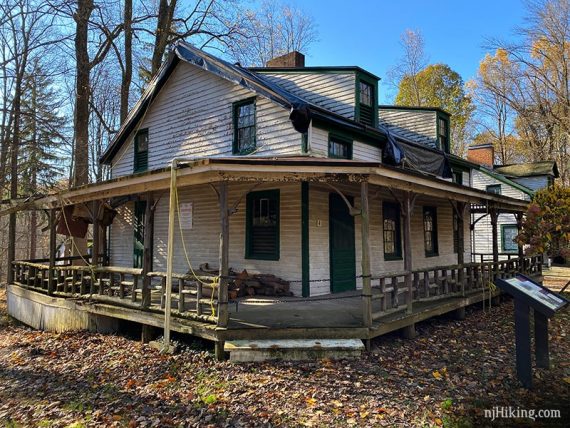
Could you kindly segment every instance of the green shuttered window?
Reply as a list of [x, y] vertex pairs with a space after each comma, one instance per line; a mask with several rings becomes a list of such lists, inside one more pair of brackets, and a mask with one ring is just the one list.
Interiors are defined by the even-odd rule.
[[139, 131], [138, 131], [135, 137], [134, 148], [134, 173], [142, 172], [147, 171], [148, 167], [148, 142], [149, 138], [148, 129], [144, 129]]
[[274, 260], [279, 260], [279, 242], [280, 190], [269, 190], [267, 191], [250, 192], [247, 196], [246, 205], [246, 252], [245, 257], [249, 259]]

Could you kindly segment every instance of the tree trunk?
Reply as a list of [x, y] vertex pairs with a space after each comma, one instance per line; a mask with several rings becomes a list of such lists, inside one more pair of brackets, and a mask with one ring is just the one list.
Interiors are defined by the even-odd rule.
[[125, 0], [124, 11], [124, 67], [122, 76], [121, 89], [120, 112], [120, 120], [121, 124], [124, 122], [128, 114], [129, 108], [129, 96], [132, 77], [132, 0]]
[[176, 5], [177, 0], [160, 0], [157, 21], [155, 41], [151, 65], [151, 78], [155, 75], [160, 67], [165, 52], [168, 44], [169, 34]]
[[88, 49], [88, 22], [94, 7], [92, 0], [78, 0], [77, 12], [73, 15], [76, 23], [75, 45], [76, 61], [76, 90], [74, 120], [75, 132], [74, 171], [72, 185], [74, 187], [83, 185], [88, 183], [89, 153], [88, 137], [89, 123], [90, 74], [90, 65]]

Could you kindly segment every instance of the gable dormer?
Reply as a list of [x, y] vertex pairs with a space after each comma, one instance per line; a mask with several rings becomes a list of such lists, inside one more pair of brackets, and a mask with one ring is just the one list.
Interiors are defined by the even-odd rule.
[[342, 66], [304, 67], [304, 57], [299, 57], [300, 53], [294, 52], [267, 62], [267, 67], [258, 67], [249, 69], [262, 77], [310, 103], [366, 125], [374, 127], [378, 125], [377, 109], [378, 97], [378, 77], [358, 67], [352, 66]]
[[385, 127], [391, 132], [416, 143], [420, 144], [449, 153], [451, 145], [450, 132], [450, 114], [442, 109], [429, 107], [386, 106], [380, 105], [378, 109], [379, 124]]

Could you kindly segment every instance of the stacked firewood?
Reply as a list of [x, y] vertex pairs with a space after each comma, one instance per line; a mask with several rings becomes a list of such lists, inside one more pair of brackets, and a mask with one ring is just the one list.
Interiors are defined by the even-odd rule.
[[[246, 269], [241, 272], [236, 272], [231, 268], [229, 273], [228, 294], [229, 299], [233, 300], [239, 297], [252, 296], [294, 296], [290, 289], [290, 283], [272, 274], [249, 274]], [[201, 265], [199, 271], [202, 274], [210, 275], [217, 274], [219, 271], [206, 263]]]

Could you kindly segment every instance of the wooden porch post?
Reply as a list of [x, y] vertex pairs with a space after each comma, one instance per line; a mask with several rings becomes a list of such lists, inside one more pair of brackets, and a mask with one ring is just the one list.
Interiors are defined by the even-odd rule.
[[411, 219], [413, 212], [415, 200], [415, 195], [411, 192], [407, 191], [404, 195], [404, 198], [402, 202], [402, 212], [404, 219], [404, 229], [403, 233], [404, 249], [404, 270], [406, 271], [405, 282], [407, 293], [407, 305], [406, 312], [410, 315], [413, 311], [413, 285], [412, 276], [413, 262], [411, 236]]
[[[150, 191], [146, 197], [146, 202], [145, 215], [143, 245], [144, 245], [143, 256], [141, 285], [142, 289], [141, 296], [141, 306], [144, 308], [148, 308], [151, 303], [151, 295], [150, 291], [151, 283], [151, 279], [147, 274], [152, 270], [153, 254], [153, 248], [154, 232], [153, 228], [154, 222], [154, 200], [153, 195]], [[141, 343], [147, 343], [152, 340], [155, 333], [155, 327], [143, 324], [142, 326], [141, 339]]]
[[[519, 212], [515, 214], [516, 218], [518, 231], [519, 233], [522, 228], [523, 216], [523, 212]], [[521, 243], [517, 243], [518, 251], [518, 257], [520, 258], [524, 257], [524, 249], [522, 244]]]
[[228, 310], [228, 286], [229, 264], [229, 230], [228, 195], [228, 187], [227, 182], [221, 182], [219, 190], [220, 220], [221, 227], [219, 245], [219, 272], [220, 278], [218, 300], [218, 326], [223, 327], [227, 326], [229, 317]]
[[91, 261], [91, 265], [95, 266], [95, 267], [99, 265], [100, 241], [100, 226], [98, 217], [99, 207], [99, 201], [92, 201], [92, 211], [93, 231], [92, 254]]
[[363, 283], [362, 293], [363, 303], [363, 322], [365, 327], [371, 327], [372, 323], [372, 300], [371, 277], [370, 254], [369, 231], [369, 210], [368, 191], [369, 187], [368, 182], [365, 181], [361, 183], [361, 235], [362, 255], [361, 259]]
[[[220, 183], [219, 192], [220, 224], [219, 255], [219, 273], [220, 277], [219, 281], [218, 298], [218, 326], [223, 328], [227, 327], [229, 319], [228, 306], [228, 286], [229, 264], [229, 223], [228, 200], [228, 184], [224, 181]], [[215, 350], [216, 358], [220, 361], [224, 359], [224, 341], [217, 341], [215, 345]]]
[[172, 275], [173, 271], [174, 244], [175, 224], [175, 219], [178, 201], [177, 200], [177, 160], [173, 159], [171, 167], [171, 177], [169, 201], [169, 214], [168, 231], [167, 254], [167, 270], [166, 275], [164, 319], [164, 340], [163, 344], [164, 350], [170, 350], [170, 334], [171, 312]]
[[492, 228], [493, 262], [494, 262], [493, 269], [494, 273], [497, 274], [498, 264], [499, 258], [498, 235], [498, 211], [494, 208], [490, 208], [490, 215]]
[[57, 210], [52, 208], [49, 212], [49, 258], [48, 281], [48, 294], [53, 294], [55, 286], [55, 273], [54, 266], [55, 268], [56, 250], [56, 224]]
[[153, 242], [154, 232], [153, 228], [154, 222], [154, 200], [153, 195], [150, 191], [146, 197], [146, 202], [145, 215], [143, 244], [144, 248], [143, 251], [142, 274], [142, 306], [146, 308], [150, 306], [151, 301], [150, 291], [151, 279], [147, 274], [152, 271], [153, 253]]

